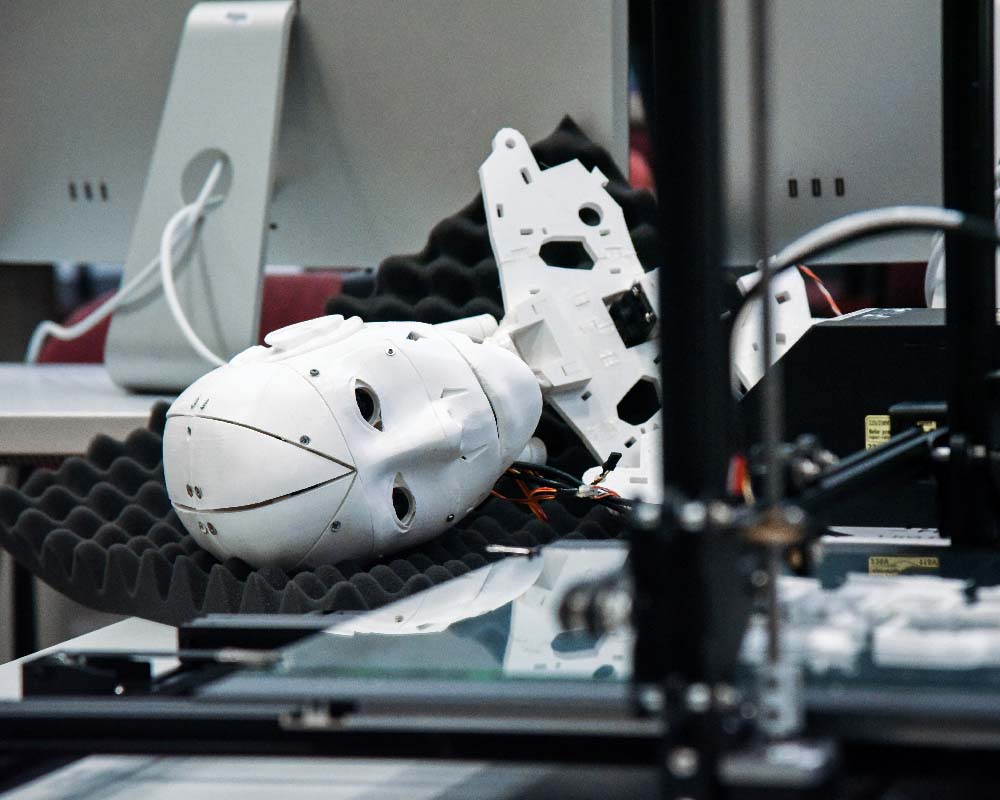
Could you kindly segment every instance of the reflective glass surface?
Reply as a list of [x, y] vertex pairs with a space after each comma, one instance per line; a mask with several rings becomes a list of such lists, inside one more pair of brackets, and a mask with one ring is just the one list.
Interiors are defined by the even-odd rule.
[[628, 680], [631, 670], [632, 631], [624, 631], [596, 639], [582, 631], [563, 631], [558, 619], [558, 607], [567, 589], [585, 581], [602, 577], [622, 567], [628, 554], [625, 546], [617, 543], [569, 543], [550, 546], [534, 557], [511, 556], [372, 612], [341, 616], [324, 632], [283, 650], [281, 662], [266, 671], [277, 677], [413, 677], [476, 680], [561, 678], [613, 681]]

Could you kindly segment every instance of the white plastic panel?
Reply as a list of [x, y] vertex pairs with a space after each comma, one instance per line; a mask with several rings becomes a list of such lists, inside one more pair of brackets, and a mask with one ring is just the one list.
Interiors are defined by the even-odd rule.
[[[589, 172], [576, 160], [546, 169], [539, 167], [523, 135], [508, 127], [494, 136], [492, 153], [479, 170], [492, 246], [498, 265], [506, 314], [492, 340], [518, 354], [533, 370], [546, 399], [577, 432], [600, 463], [612, 452], [621, 452], [624, 458], [603, 484], [628, 497], [656, 501], [661, 497], [659, 411], [639, 425], [624, 421], [618, 411], [619, 402], [641, 381], [648, 382], [659, 395], [656, 329], [645, 342], [627, 348], [607, 308], [610, 301], [634, 289], [644, 295], [655, 313], [658, 295], [656, 273], [645, 273], [636, 255], [622, 211], [605, 190], [606, 178], [596, 169]], [[545, 247], [554, 242], [575, 243], [592, 265], [590, 269], [553, 266], [546, 262]]]

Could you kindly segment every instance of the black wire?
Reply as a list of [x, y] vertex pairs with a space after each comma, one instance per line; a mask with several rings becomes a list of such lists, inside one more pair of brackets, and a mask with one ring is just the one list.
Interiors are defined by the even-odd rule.
[[512, 468], [524, 471], [532, 471], [546, 477], [551, 476], [565, 488], [572, 488], [574, 491], [584, 484], [581, 478], [576, 477], [566, 472], [554, 467], [548, 465], [517, 461], [512, 464]]
[[[505, 480], [521, 480], [527, 483], [552, 489], [557, 497], [572, 498], [591, 502], [598, 506], [607, 508], [615, 513], [624, 514], [632, 510], [632, 501], [611, 495], [596, 497], [581, 496], [578, 492], [581, 487], [588, 486], [583, 481], [566, 472], [552, 466], [527, 462], [514, 462], [510, 468], [519, 470], [522, 474], [514, 475], [506, 471], [498, 480], [496, 485]], [[521, 499], [507, 497], [508, 500]], [[537, 475], [528, 474], [531, 472], [537, 473]]]

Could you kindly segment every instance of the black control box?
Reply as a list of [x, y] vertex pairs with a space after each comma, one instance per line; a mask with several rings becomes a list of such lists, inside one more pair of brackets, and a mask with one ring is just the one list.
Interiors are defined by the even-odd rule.
[[[947, 356], [944, 309], [870, 309], [816, 323], [781, 359], [785, 388], [785, 439], [790, 441], [802, 434], [816, 434], [822, 445], [841, 457], [879, 444], [906, 424], [918, 424], [928, 429], [942, 422], [947, 390]], [[937, 523], [935, 483], [930, 477], [887, 485], [844, 501], [830, 514], [830, 524], [932, 527]], [[739, 415], [744, 441], [749, 445], [759, 439], [760, 383], [740, 401]]]

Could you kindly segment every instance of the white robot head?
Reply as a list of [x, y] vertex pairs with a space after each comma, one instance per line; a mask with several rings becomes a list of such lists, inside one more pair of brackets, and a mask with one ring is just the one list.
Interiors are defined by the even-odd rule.
[[236, 556], [257, 567], [273, 565], [289, 569], [381, 554], [430, 539], [473, 510], [489, 493], [498, 477], [520, 455], [537, 425], [543, 403], [538, 383], [530, 368], [510, 352], [493, 345], [477, 343], [463, 334], [420, 323], [367, 323], [338, 315], [307, 321], [268, 334], [265, 346], [252, 347], [193, 383], [170, 407], [164, 435], [164, 468], [168, 494], [181, 521], [203, 547], [221, 559]]

